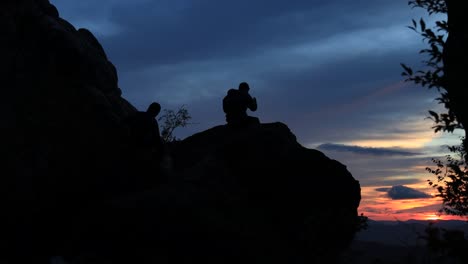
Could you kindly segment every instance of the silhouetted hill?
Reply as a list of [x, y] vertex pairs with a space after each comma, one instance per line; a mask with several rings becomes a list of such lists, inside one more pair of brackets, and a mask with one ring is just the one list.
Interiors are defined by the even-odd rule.
[[342, 254], [340, 264], [377, 264], [375, 263], [384, 264], [412, 264], [435, 263], [441, 263], [439, 262], [428, 262], [429, 256], [428, 250], [424, 247], [420, 246], [410, 246], [387, 244], [377, 242], [363, 241], [355, 241], [347, 251]]
[[[369, 229], [360, 231], [356, 236], [356, 240], [360, 241], [375, 242], [391, 245], [402, 246], [407, 246], [424, 245], [424, 241], [418, 238], [418, 235], [423, 235], [425, 230], [430, 222], [430, 221], [419, 220], [397, 221], [378, 221], [368, 220]], [[468, 237], [468, 225], [465, 221], [451, 220], [440, 220], [433, 222], [433, 226], [441, 228], [463, 230]]]
[[[444, 255], [441, 252], [436, 252], [428, 247], [425, 240], [418, 238], [421, 235], [426, 235], [425, 230], [431, 221], [416, 220], [400, 221], [375, 221], [369, 220], [369, 229], [358, 232], [352, 244], [341, 256], [341, 264], [352, 264], [356, 263], [363, 264], [370, 263], [395, 264], [410, 263], [414, 264], [425, 263], [464, 263]], [[466, 239], [468, 236], [468, 224], [464, 221], [448, 220], [442, 221], [432, 222], [434, 226], [443, 229], [464, 231]]]
[[167, 146], [174, 166], [163, 171], [156, 162], [138, 152], [132, 144], [125, 119], [137, 110], [121, 96], [118, 84], [117, 71], [92, 33], [85, 29], [76, 29], [60, 17], [55, 7], [46, 0], [5, 0], [0, 3], [0, 21], [2, 28], [0, 75], [2, 98], [2, 170], [0, 181], [2, 220], [0, 227], [0, 262], [4, 259], [9, 263], [46, 263], [51, 256], [63, 256], [72, 263], [240, 263], [248, 262], [267, 263], [303, 263], [307, 261], [329, 262], [349, 245], [354, 235], [360, 198], [360, 186], [343, 164], [327, 157], [323, 153], [302, 147], [287, 126], [281, 123], [263, 124], [235, 130], [220, 125]]

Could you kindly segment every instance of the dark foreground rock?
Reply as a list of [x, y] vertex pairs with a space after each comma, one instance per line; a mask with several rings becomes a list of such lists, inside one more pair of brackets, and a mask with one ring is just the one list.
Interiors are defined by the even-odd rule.
[[[48, 237], [53, 238], [60, 245], [59, 237], [68, 219], [77, 210], [96, 200], [117, 196], [128, 191], [135, 180], [130, 175], [132, 169], [127, 162], [128, 158], [123, 154], [132, 152], [128, 144], [126, 127], [120, 121], [137, 110], [121, 97], [116, 70], [93, 35], [87, 29], [77, 29], [58, 16], [57, 9], [46, 0], [6, 0], [0, 2], [1, 39], [0, 44], [0, 88], [2, 101], [0, 105], [1, 155], [0, 200], [2, 211], [0, 246], [2, 251], [21, 256], [45, 252], [41, 247], [49, 244]], [[41, 242], [39, 248], [35, 242]]]
[[121, 97], [116, 70], [93, 35], [85, 29], [76, 29], [60, 17], [55, 7], [45, 0], [5, 0], [0, 3], [0, 22], [2, 26], [0, 49], [0, 80], [2, 96], [0, 128], [2, 132], [0, 198], [2, 212], [0, 244], [0, 263], [46, 263], [51, 256], [64, 256], [70, 263], [193, 263], [197, 261], [216, 263], [272, 262], [279, 263], [302, 263], [315, 260], [328, 261], [350, 243], [354, 234], [360, 197], [360, 186], [342, 164], [325, 156], [321, 152], [302, 147], [283, 123], [259, 124], [241, 129], [231, 129], [226, 126], [218, 126], [168, 146], [173, 163], [171, 170], [159, 170], [158, 165], [135, 152], [123, 120], [137, 110]]
[[[115, 262], [128, 256], [135, 261], [135, 256], [141, 257], [138, 261], [153, 261], [183, 263], [203, 262], [208, 263], [310, 263], [332, 263], [342, 250], [346, 249], [354, 236], [360, 195], [359, 184], [341, 163], [328, 158], [319, 151], [302, 147], [285, 124], [273, 123], [232, 130], [227, 126], [219, 126], [194, 135], [171, 146], [174, 169], [159, 187], [131, 197], [115, 200], [80, 219], [74, 229], [81, 235], [92, 232], [84, 237], [91, 237], [95, 244], [90, 247], [89, 239], [78, 239], [83, 243], [73, 255], [83, 252], [100, 252], [104, 256], [93, 256], [98, 259], [111, 259]], [[85, 225], [82, 231], [83, 223], [91, 223], [91, 227]]]
[[[199, 188], [199, 200], [202, 208], [210, 208], [218, 215], [210, 226], [217, 226], [236, 237], [232, 240], [246, 247], [244, 256], [251, 256], [256, 262], [299, 263], [324, 257], [328, 259], [336, 252], [347, 246], [354, 234], [358, 207], [360, 200], [360, 186], [341, 163], [328, 158], [319, 151], [305, 148], [300, 145], [287, 126], [281, 123], [272, 123], [252, 126], [245, 129], [230, 129], [226, 126], [219, 126], [187, 138], [175, 148], [174, 159], [175, 167], [186, 181]], [[208, 220], [209, 212], [205, 212]], [[219, 221], [224, 218], [229, 221]]]

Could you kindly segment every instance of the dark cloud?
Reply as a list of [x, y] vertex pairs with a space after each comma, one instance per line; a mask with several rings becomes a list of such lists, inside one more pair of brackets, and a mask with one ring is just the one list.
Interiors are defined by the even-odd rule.
[[387, 192], [392, 188], [387, 188], [383, 187], [381, 188], [377, 188], [374, 190], [381, 192]]
[[[250, 1], [205, 1], [187, 2], [177, 9], [169, 5], [163, 7], [157, 2], [148, 2], [138, 5], [115, 8], [110, 19], [124, 30], [124, 34], [119, 34], [103, 39], [104, 45], [108, 47], [111, 57], [125, 69], [135, 70], [148, 65], [172, 65], [195, 61], [201, 61], [237, 58], [241, 56], [251, 56], [264, 51], [270, 47], [284, 46], [298, 41], [313, 33], [305, 25], [312, 25], [309, 10], [313, 10], [314, 5], [308, 1], [296, 1], [292, 4], [285, 5], [278, 2]], [[122, 53], [118, 50], [131, 50], [131, 53]]]
[[350, 152], [339, 152], [335, 151], [321, 150], [326, 155], [331, 158], [339, 161], [346, 166], [349, 171], [356, 179], [360, 181], [361, 186], [373, 186], [377, 187], [382, 186], [390, 186], [416, 184], [424, 184], [428, 178], [433, 176], [426, 171], [425, 168], [433, 165], [430, 157], [421, 156], [387, 156], [365, 155], [361, 155]]
[[[241, 0], [239, 1], [196, 1], [175, 10], [171, 6], [162, 8], [158, 2], [147, 1], [140, 5], [126, 6], [114, 9], [111, 20], [125, 29], [125, 33], [103, 39], [105, 46], [109, 47], [109, 51], [118, 64], [127, 69], [133, 69], [151, 64], [178, 64], [189, 61], [199, 61], [229, 59], [250, 56], [255, 56], [273, 49], [292, 46], [321, 39], [325, 39], [330, 36], [359, 29], [370, 25], [377, 28], [384, 20], [369, 17], [367, 10], [372, 9], [376, 12], [395, 6], [387, 1], [373, 1], [363, 9], [364, 3], [341, 6], [334, 2], [300, 0], [291, 2], [263, 0], [259, 1]], [[122, 53], [117, 50], [131, 50], [131, 53]]]
[[386, 192], [388, 196], [392, 199], [396, 200], [407, 199], [415, 199], [432, 198], [432, 196], [423, 192], [419, 191], [415, 189], [411, 188], [402, 185], [398, 185], [390, 188], [377, 188], [376, 191], [382, 192]]
[[389, 214], [392, 213], [392, 209], [390, 208], [383, 208], [367, 207], [361, 207], [358, 209], [362, 212], [363, 212], [380, 213], [378, 214], [383, 213]]
[[444, 206], [441, 202], [440, 204], [436, 204], [424, 206], [409, 208], [410, 209], [399, 210], [394, 213], [423, 213], [432, 212], [435, 214], [440, 214], [444, 207]]
[[[421, 183], [421, 179], [420, 177], [410, 176], [403, 178], [395, 177], [395, 172], [393, 172], [392, 175], [386, 177], [381, 179], [379, 177], [380, 180], [376, 180], [373, 182], [367, 184], [366, 186], [388, 186], [397, 185], [412, 184]], [[375, 176], [379, 174], [377, 170]]]
[[267, 0], [211, 1], [207, 0], [193, 1], [149, 1], [137, 0], [132, 2], [115, 0], [102, 3], [88, 0], [75, 3], [56, 1], [64, 17], [84, 26], [92, 26], [93, 21], [95, 31], [105, 31], [103, 24], [117, 28], [119, 33], [101, 37], [101, 39], [111, 58], [117, 65], [119, 69], [135, 70], [151, 65], [178, 64], [189, 61], [200, 61], [226, 59], [257, 55], [273, 49], [292, 46], [319, 40], [327, 39], [331, 36], [358, 31], [368, 27], [377, 28], [393, 24], [405, 15], [406, 5], [397, 1], [355, 1], [351, 4], [343, 4], [338, 1], [312, 1], [302, 0], [285, 2], [278, 0]]
[[318, 149], [323, 150], [347, 152], [352, 152], [358, 154], [370, 155], [383, 156], [412, 156], [419, 155], [422, 153], [417, 153], [400, 149], [390, 148], [375, 148], [356, 146], [352, 146], [341, 144], [326, 143], [318, 146]]

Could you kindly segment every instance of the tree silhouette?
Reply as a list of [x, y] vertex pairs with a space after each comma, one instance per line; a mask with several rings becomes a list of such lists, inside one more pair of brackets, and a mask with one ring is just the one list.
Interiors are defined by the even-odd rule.
[[[451, 106], [451, 102], [446, 88], [444, 68], [443, 55], [444, 48], [446, 41], [446, 37], [449, 31], [447, 21], [444, 20], [435, 22], [435, 29], [428, 28], [424, 19], [422, 18], [418, 21], [412, 19], [412, 25], [408, 27], [421, 35], [424, 41], [426, 41], [429, 47], [421, 50], [419, 54], [426, 54], [430, 57], [422, 62], [427, 66], [428, 69], [415, 71], [410, 67], [402, 63], [404, 71], [402, 75], [407, 77], [406, 81], [410, 81], [422, 86], [430, 89], [434, 88], [438, 90], [441, 96], [435, 99], [448, 110], [446, 113], [437, 113], [433, 111], [429, 111], [430, 117], [436, 124], [433, 128], [435, 132], [443, 131], [448, 132], [452, 132], [457, 128], [462, 128]], [[444, 0], [417, 0], [408, 2], [414, 9], [415, 7], [424, 8], [431, 15], [440, 13], [447, 14], [447, 7]]]
[[437, 159], [432, 159], [436, 166], [436, 168], [427, 168], [425, 169], [437, 177], [437, 183], [431, 180], [428, 180], [429, 185], [437, 189], [438, 193], [436, 196], [442, 198], [444, 204], [443, 211], [452, 215], [468, 215], [468, 168], [466, 162], [462, 157], [465, 156], [465, 151], [462, 145], [458, 146], [453, 146], [449, 147], [449, 150], [456, 155], [455, 157], [451, 155], [447, 155], [444, 161]]
[[173, 133], [176, 128], [180, 127], [184, 127], [190, 124], [188, 121], [192, 118], [187, 110], [183, 104], [177, 111], [165, 109], [164, 108], [163, 113], [158, 119], [158, 121], [161, 122], [161, 137], [164, 142], [171, 142], [179, 140], [179, 139], [175, 137]]
[[465, 135], [462, 139], [461, 145], [449, 147], [449, 150], [457, 156], [447, 155], [445, 161], [433, 159], [436, 169], [425, 168], [437, 177], [437, 184], [428, 179], [429, 184], [438, 190], [438, 197], [441, 197], [445, 205], [443, 209], [446, 213], [458, 215], [468, 215], [468, 172], [466, 164], [468, 160], [467, 151], [466, 129], [468, 124], [468, 90], [466, 86], [465, 65], [468, 61], [467, 53], [468, 33], [464, 16], [462, 1], [452, 0], [412, 0], [407, 3], [413, 8], [423, 8], [428, 12], [429, 16], [435, 14], [447, 14], [447, 20], [436, 21], [434, 29], [428, 28], [424, 19], [417, 21], [413, 19], [412, 24], [409, 28], [420, 34], [429, 47], [421, 50], [420, 53], [428, 56], [428, 59], [423, 61], [427, 69], [415, 71], [410, 67], [402, 63], [404, 71], [402, 75], [407, 77], [406, 81], [410, 81], [425, 87], [437, 89], [440, 95], [436, 100], [445, 107], [447, 111], [443, 113], [438, 113], [434, 111], [429, 111], [430, 118], [436, 123], [433, 127], [435, 132], [453, 132], [457, 129], [465, 129]]
[[443, 228], [438, 227], [431, 221], [425, 229], [423, 234], [419, 234], [418, 238], [425, 240], [427, 248], [433, 253], [433, 258], [434, 263], [468, 263], [468, 255], [466, 254], [466, 250], [468, 247], [468, 241], [465, 237], [464, 232], [460, 230], [450, 230]]

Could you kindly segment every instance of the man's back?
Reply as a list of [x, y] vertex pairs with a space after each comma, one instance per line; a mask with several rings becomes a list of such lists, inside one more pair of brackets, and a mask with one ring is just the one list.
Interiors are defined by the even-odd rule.
[[149, 148], [153, 147], [160, 148], [162, 144], [160, 137], [159, 129], [158, 124], [154, 117], [148, 113], [139, 111], [127, 119], [127, 122], [131, 136], [133, 141], [137, 147]]
[[227, 114], [242, 112], [244, 107], [242, 106], [244, 105], [242, 96], [238, 90], [234, 89], [230, 89], [225, 97], [224, 96], [223, 103], [223, 111]]

